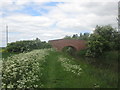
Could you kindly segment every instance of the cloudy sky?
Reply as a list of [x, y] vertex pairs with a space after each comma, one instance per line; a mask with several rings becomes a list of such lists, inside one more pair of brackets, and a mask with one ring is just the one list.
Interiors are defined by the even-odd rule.
[[5, 36], [6, 25], [8, 25], [9, 31], [9, 42], [13, 42], [21, 40], [29, 40], [34, 39], [38, 37], [39, 38], [43, 41], [47, 41], [50, 40], [63, 38], [64, 36], [69, 35], [77, 34], [87, 32], [91, 33], [94, 29], [96, 25], [107, 25], [109, 24], [117, 28], [117, 20], [116, 20], [118, 12], [117, 8], [117, 4], [119, 0], [0, 0], [0, 33], [1, 31], [0, 36], [1, 36], [0, 41], [0, 46], [6, 46], [6, 34]]

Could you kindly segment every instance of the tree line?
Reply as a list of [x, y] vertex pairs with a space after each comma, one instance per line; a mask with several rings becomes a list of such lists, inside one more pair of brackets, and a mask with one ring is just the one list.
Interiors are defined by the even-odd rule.
[[44, 41], [43, 42], [38, 38], [34, 39], [36, 40], [26, 40], [13, 42], [8, 44], [6, 48], [5, 47], [6, 51], [11, 52], [24, 52], [31, 51], [35, 49], [42, 49], [47, 48], [51, 48], [51, 45], [48, 43]]

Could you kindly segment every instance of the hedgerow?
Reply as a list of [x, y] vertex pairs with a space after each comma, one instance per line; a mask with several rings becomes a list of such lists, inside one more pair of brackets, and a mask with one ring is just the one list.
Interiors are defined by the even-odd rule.
[[42, 42], [38, 39], [34, 40], [30, 40], [18, 41], [10, 43], [7, 45], [6, 50], [9, 52], [25, 52], [30, 51], [36, 49], [42, 49], [47, 48], [51, 48], [51, 45], [45, 42]]

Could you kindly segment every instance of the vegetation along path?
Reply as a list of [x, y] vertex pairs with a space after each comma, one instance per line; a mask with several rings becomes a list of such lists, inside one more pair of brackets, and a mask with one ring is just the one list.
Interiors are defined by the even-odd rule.
[[[22, 88], [26, 87], [49, 88], [97, 88], [101, 87], [108, 88], [113, 88], [117, 87], [118, 80], [117, 75], [115, 72], [105, 69], [96, 68], [89, 64], [84, 61], [84, 58], [82, 61], [82, 57], [80, 60], [73, 58], [73, 57], [61, 52], [58, 52], [52, 49], [42, 49], [40, 50], [35, 50], [30, 52], [17, 54], [18, 55], [12, 55], [12, 57], [8, 57], [4, 59], [3, 60], [4, 63], [3, 64], [4, 68], [2, 69], [3, 71], [3, 87], [8, 87]], [[19, 75], [19, 79], [18, 77]]]
[[117, 87], [117, 74], [113, 74], [113, 73], [106, 70], [97, 69], [93, 67], [82, 61], [79, 61], [68, 55], [58, 52], [54, 51], [50, 51], [48, 56], [44, 59], [46, 59], [46, 63], [44, 64], [43, 81], [43, 88], [90, 88], [107, 87]]

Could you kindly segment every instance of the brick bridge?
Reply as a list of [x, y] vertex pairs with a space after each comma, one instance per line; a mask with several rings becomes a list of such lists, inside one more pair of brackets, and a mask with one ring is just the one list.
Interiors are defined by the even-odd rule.
[[54, 47], [52, 48], [56, 48], [59, 52], [60, 51], [65, 47], [69, 46], [75, 48], [77, 51], [82, 49], [86, 48], [86, 41], [82, 40], [77, 40], [63, 39], [60, 39], [56, 40], [50, 40], [49, 43]]

